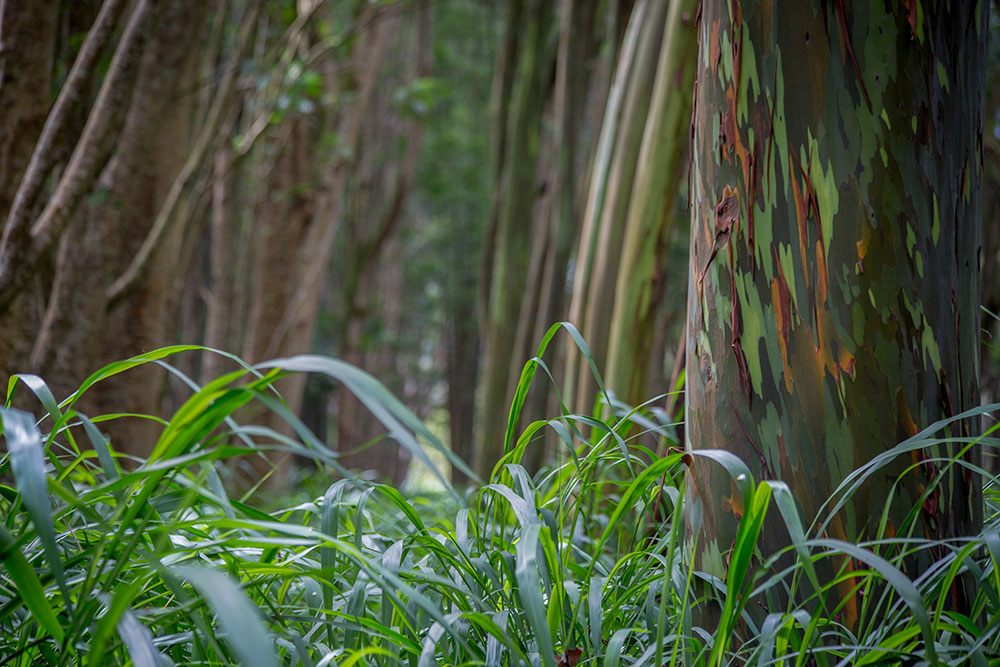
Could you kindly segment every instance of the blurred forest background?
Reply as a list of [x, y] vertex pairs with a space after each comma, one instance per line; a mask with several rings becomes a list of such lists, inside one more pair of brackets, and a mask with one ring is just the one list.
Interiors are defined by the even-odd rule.
[[[688, 241], [686, 167], [696, 46], [696, 2], [655, 0], [36, 0], [2, 3], [0, 62], [0, 310], [0, 371], [39, 373], [62, 399], [102, 364], [174, 343], [200, 344], [234, 353], [251, 363], [310, 351], [335, 356], [373, 373], [422, 418], [439, 427], [452, 448], [485, 479], [499, 455], [517, 378], [550, 324], [569, 319], [583, 334], [606, 386], [622, 403], [647, 406], [661, 421], [673, 421], [684, 408], [674, 390], [682, 380]], [[312, 430], [342, 454], [344, 464], [400, 485], [408, 472], [408, 456], [353, 397], [322, 378], [287, 377], [282, 395]], [[982, 297], [985, 308], [1000, 313], [997, 212], [1000, 205], [1000, 72], [994, 19], [988, 75]], [[551, 379], [536, 379], [525, 412], [533, 419], [558, 414], [560, 400], [571, 410], [591, 415], [598, 389], [591, 370], [568, 337], [557, 338], [544, 357]], [[190, 393], [183, 379], [146, 366], [89, 391], [83, 410], [163, 414]], [[153, 444], [157, 423], [118, 419], [111, 433], [117, 449], [143, 456]], [[983, 399], [997, 400], [997, 321], [984, 314]], [[216, 354], [189, 354], [180, 370], [202, 384], [232, 367]], [[274, 469], [255, 459], [236, 473], [248, 482], [268, 471], [279, 485], [308, 473], [288, 461]], [[529, 466], [539, 466], [551, 451], [540, 445], [530, 451]]]

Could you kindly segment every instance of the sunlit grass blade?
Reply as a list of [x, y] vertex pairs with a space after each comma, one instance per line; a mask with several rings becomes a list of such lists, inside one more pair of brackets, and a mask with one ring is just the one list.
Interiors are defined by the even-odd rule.
[[740, 521], [730, 560], [726, 583], [726, 597], [715, 645], [708, 664], [714, 666], [723, 664], [725, 652], [731, 640], [731, 632], [736, 626], [740, 612], [746, 603], [746, 598], [743, 592], [744, 585], [751, 570], [751, 560], [757, 547], [757, 542], [769, 504], [771, 495], [771, 487], [763, 481], [751, 497], [744, 496], [744, 513]]

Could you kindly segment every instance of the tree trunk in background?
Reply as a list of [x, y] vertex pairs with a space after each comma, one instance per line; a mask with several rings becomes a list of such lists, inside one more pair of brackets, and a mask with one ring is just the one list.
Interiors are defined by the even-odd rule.
[[[639, 0], [634, 8], [619, 56], [597, 149], [577, 253], [569, 318], [581, 331], [599, 368], [605, 364], [609, 333], [607, 325], [612, 313], [615, 281], [620, 263], [625, 223], [661, 47], [668, 3]], [[567, 354], [564, 394], [570, 409], [582, 414], [592, 414], [597, 386], [590, 367], [576, 351]]]
[[[359, 158], [354, 172], [344, 214], [343, 305], [338, 354], [342, 359], [375, 375], [399, 392], [396, 368], [396, 351], [391, 344], [403, 326], [399, 313], [403, 290], [402, 249], [396, 241], [401, 226], [408, 217], [407, 204], [413, 185], [422, 137], [422, 120], [393, 93], [430, 75], [431, 8], [428, 0], [416, 3], [418, 15], [415, 35], [407, 31], [398, 5], [373, 28], [372, 48], [380, 53], [367, 64], [371, 94], [353, 151]], [[385, 436], [385, 428], [353, 394], [341, 386], [337, 394], [337, 448], [345, 468], [374, 471], [375, 476], [399, 486], [406, 476], [411, 454]], [[393, 60], [387, 46], [402, 43], [408, 46], [397, 49]], [[386, 72], [403, 73], [397, 80]]]
[[482, 280], [481, 328], [484, 348], [478, 400], [476, 444], [472, 468], [482, 479], [488, 479], [492, 468], [502, 455], [511, 379], [517, 372], [511, 370], [528, 359], [519, 360], [514, 356], [518, 321], [527, 284], [531, 243], [537, 232], [534, 211], [541, 144], [541, 122], [549, 92], [556, 51], [553, 4], [544, 0], [512, 3], [497, 72], [497, 84], [494, 91], [498, 132], [494, 147], [497, 162], [494, 174], [497, 197], [485, 243], [488, 249]]
[[[474, 440], [475, 392], [469, 388], [476, 386], [479, 367], [479, 338], [475, 316], [475, 286], [457, 281], [465, 276], [475, 276], [474, 271], [463, 272], [453, 278], [450, 271], [446, 277], [449, 282], [445, 285], [448, 318], [445, 324], [444, 342], [445, 350], [445, 377], [447, 384], [447, 407], [449, 415], [449, 440], [451, 449], [463, 462], [472, 462], [474, 454]], [[453, 247], [452, 266], [457, 266], [471, 256], [475, 256], [477, 249], [468, 245], [464, 246], [456, 243]], [[452, 466], [451, 479], [453, 484], [466, 484], [469, 480], [461, 470]]]
[[[551, 116], [554, 130], [545, 134], [546, 142], [545, 188], [535, 209], [541, 227], [532, 250], [528, 284], [537, 287], [526, 291], [519, 318], [513, 359], [521, 361], [511, 365], [506, 408], [513, 398], [522, 364], [535, 355], [537, 346], [551, 325], [564, 319], [568, 301], [567, 274], [582, 211], [581, 192], [585, 192], [587, 180], [586, 162], [592, 143], [589, 138], [597, 134], [600, 124], [600, 114], [581, 114], [579, 110], [587, 108], [587, 98], [604, 102], [609, 84], [606, 61], [600, 53], [607, 40], [598, 29], [601, 18], [598, 3], [563, 0], [559, 5], [558, 23], [559, 31]], [[521, 421], [526, 422], [559, 414], [560, 408], [549, 380], [539, 378], [531, 387], [526, 398]], [[529, 471], [536, 471], [555, 454], [555, 437], [536, 440], [525, 452], [521, 462]], [[546, 360], [554, 376], [558, 377], [565, 359], [566, 345], [556, 344]]]
[[[209, 288], [206, 296], [204, 344], [208, 347], [223, 350], [240, 349], [241, 343], [237, 336], [237, 323], [243, 321], [237, 314], [235, 305], [237, 300], [237, 274], [235, 265], [240, 253], [240, 237], [238, 225], [237, 188], [239, 165], [232, 157], [229, 145], [217, 150], [213, 162], [210, 232], [208, 255], [208, 270]], [[226, 367], [225, 359], [219, 355], [209, 354], [203, 358], [200, 380], [203, 384], [219, 376]]]
[[[1000, 229], [1000, 224], [983, 224], [983, 230], [981, 267], [983, 272], [981, 279], [981, 302], [989, 312], [982, 317], [980, 394], [982, 404], [1000, 402], [1000, 318]], [[992, 33], [988, 41], [986, 97], [987, 120], [983, 132], [984, 152], [983, 221], [1000, 221], [1000, 126], [995, 115], [990, 123], [990, 110], [1000, 109], [1000, 44], [998, 38], [997, 18], [1000, 13], [1000, 8], [993, 4], [991, 12]], [[984, 453], [984, 465], [992, 474], [1000, 474], [1000, 453], [987, 447]], [[984, 429], [992, 425], [984, 416]]]
[[[859, 2], [779, 3], [705, 1], [702, 8], [691, 173], [692, 223], [687, 354], [687, 440], [690, 449], [725, 448], [741, 457], [758, 477], [787, 481], [807, 523], [848, 473], [934, 421], [978, 405], [979, 242], [985, 36], [987, 29], [987, 5], [924, 3], [922, 13], [907, 14], [904, 4]], [[828, 525], [829, 536], [853, 541], [873, 530], [888, 497], [893, 496], [888, 533], [905, 533], [903, 508], [911, 508], [937, 469], [922, 452], [875, 476]], [[699, 568], [724, 578], [726, 555], [737, 531], [738, 497], [729, 475], [718, 467], [696, 462], [688, 482], [690, 526], [698, 538]], [[983, 518], [979, 488], [955, 465], [918, 513], [915, 536], [932, 539], [976, 533]], [[786, 545], [776, 521], [761, 533], [765, 556]], [[964, 421], [951, 434], [968, 436], [976, 426]], [[845, 611], [849, 625], [857, 616], [852, 602]], [[896, 489], [892, 482], [912, 463]]]
[[11, 2], [0, 2], [0, 120], [0, 211], [5, 213], [10, 210], [16, 191], [47, 117], [51, 102], [53, 59], [60, 4], [58, 0], [43, 0], [26, 4]]
[[[388, 281], [382, 253], [392, 247], [415, 176], [426, 92], [430, 45], [430, 1], [375, 3], [299, 2], [293, 12], [257, 0], [159, 3], [154, 0], [90, 0], [72, 3], [45, 1], [0, 4], [0, 215], [4, 222], [0, 248], [0, 370], [41, 373], [61, 398], [102, 364], [178, 341], [243, 351], [250, 362], [311, 351], [328, 264], [349, 203], [360, 227], [356, 277], [366, 303], [404, 282], [403, 266]], [[164, 372], [151, 365], [90, 389], [81, 406], [87, 412], [162, 412], [164, 405], [182, 400], [190, 390], [175, 381], [165, 393]], [[116, 448], [140, 455], [152, 445], [158, 426], [138, 419], [108, 421]], [[175, 365], [203, 382], [226, 370], [229, 362], [211, 355], [177, 357]], [[396, 349], [388, 346], [357, 356], [376, 373], [394, 368]], [[279, 384], [293, 412], [301, 412], [304, 375]], [[381, 315], [398, 333], [402, 315], [389, 299]], [[337, 342], [348, 356], [362, 343], [346, 336]], [[412, 83], [417, 102], [404, 100]], [[269, 416], [264, 425], [286, 428]], [[353, 322], [351, 332], [370, 324]], [[405, 34], [398, 44], [389, 34]]]
[[[95, 185], [85, 181], [98, 171], [76, 173], [73, 161], [65, 169], [83, 180], [85, 192], [93, 188], [97, 195], [66, 204], [71, 219], [55, 257], [54, 280], [45, 303], [45, 317], [37, 319], [30, 339], [31, 361], [22, 352], [3, 352], [4, 363], [10, 371], [34, 370], [44, 376], [57, 396], [65, 396], [91, 372], [105, 363], [159, 346], [164, 316], [165, 285], [149, 281], [111, 309], [105, 295], [106, 286], [127, 266], [155, 215], [180, 159], [185, 143], [183, 122], [189, 117], [190, 102], [176, 94], [202, 25], [203, 9], [201, 2], [175, 2], [135, 24], [139, 34], [155, 23], [159, 27], [121, 62], [140, 57], [135, 77], [122, 80], [111, 96], [124, 101], [124, 119], [115, 137], [100, 142], [114, 148]], [[80, 408], [96, 412], [156, 412], [163, 372], [150, 368], [123, 375], [118, 381], [90, 389]], [[107, 424], [117, 447], [127, 452], [142, 453], [153, 445], [156, 427], [145, 421], [124, 420]], [[39, 300], [29, 291], [17, 296], [3, 320], [23, 319], [19, 299]], [[164, 120], [173, 117], [179, 124], [172, 136], [163, 136]], [[147, 11], [141, 3], [134, 12]], [[84, 150], [103, 150], [98, 145]], [[48, 99], [40, 108], [49, 109]], [[9, 333], [17, 328], [4, 326]]]
[[[290, 344], [289, 335], [298, 333], [300, 329], [283, 327], [282, 321], [299, 285], [300, 251], [314, 213], [313, 190], [309, 188], [313, 141], [310, 118], [300, 115], [287, 121], [276, 149], [277, 155], [272, 166], [267, 188], [268, 195], [258, 208], [253, 245], [250, 296], [247, 328], [242, 357], [253, 364], [280, 356], [310, 352], [311, 340], [307, 339], [296, 345]], [[300, 412], [305, 380], [304, 374], [294, 374], [276, 383], [276, 387], [294, 414]], [[273, 487], [283, 487], [288, 471], [286, 457], [270, 457], [270, 461], [252, 457], [257, 474], [265, 473], [274, 465], [274, 478], [268, 482]], [[291, 429], [281, 418], [268, 411], [254, 418], [281, 432], [291, 433]]]
[[[59, 15], [59, 2], [55, 0], [28, 3], [0, 2], [0, 216], [6, 218], [47, 116], [51, 103], [53, 65], [52, 61]], [[29, 285], [28, 292], [12, 302], [9, 313], [0, 316], [4, 334], [0, 342], [0, 370], [6, 378], [13, 373], [28, 371], [32, 346], [43, 316], [45, 296], [49, 286], [36, 279]]]
[[608, 328], [607, 364], [604, 378], [605, 384], [629, 405], [637, 405], [649, 398], [650, 375], [663, 368], [653, 360], [662, 361], [662, 336], [669, 313], [663, 305], [664, 291], [670, 284], [681, 285], [682, 271], [675, 271], [676, 279], [667, 279], [667, 255], [677, 213], [677, 200], [688, 153], [693, 80], [697, 54], [695, 19], [698, 0], [678, 0], [671, 3], [666, 20], [653, 91], [637, 163], [637, 170], [625, 220], [622, 249]]

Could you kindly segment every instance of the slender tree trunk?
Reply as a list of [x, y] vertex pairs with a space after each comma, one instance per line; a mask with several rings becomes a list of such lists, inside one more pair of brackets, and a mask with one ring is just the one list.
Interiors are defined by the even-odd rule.
[[[581, 330], [599, 367], [603, 366], [608, 337], [605, 323], [610, 319], [612, 292], [618, 265], [624, 223], [654, 78], [666, 11], [665, 3], [639, 0], [633, 9], [617, 60], [592, 167], [586, 204], [578, 242], [568, 319]], [[582, 414], [591, 414], [596, 394], [596, 382], [589, 366], [578, 352], [572, 350], [567, 354], [564, 387], [565, 398], [571, 409]]]
[[[226, 146], [217, 150], [213, 162], [213, 173], [209, 249], [209, 287], [206, 298], [204, 345], [221, 350], [238, 350], [235, 332], [236, 322], [242, 321], [235, 318], [236, 282], [235, 261], [239, 254], [239, 238], [236, 188], [239, 166], [232, 157], [230, 149]], [[201, 382], [206, 382], [218, 376], [225, 366], [223, 356], [208, 353], [203, 359], [201, 371]]]
[[[578, 180], [586, 177], [579, 155], [587, 152], [589, 137], [600, 124], [599, 116], [580, 117], [579, 110], [585, 107], [585, 96], [592, 86], [606, 93], [607, 81], [590, 73], [602, 43], [595, 33], [599, 6], [595, 1], [562, 0], [559, 5], [558, 23], [559, 32], [552, 105], [553, 131], [546, 134], [547, 150], [554, 153], [546, 167], [546, 188], [536, 209], [541, 225], [533, 250], [528, 284], [537, 286], [527, 294], [535, 293], [538, 302], [526, 298], [520, 314], [514, 359], [526, 360], [534, 356], [537, 345], [552, 324], [565, 318], [567, 299], [567, 271], [577, 231], [581, 208]], [[532, 384], [523, 409], [522, 420], [528, 421], [560, 413], [558, 405], [548, 406], [554, 393], [549, 382], [541, 380]], [[555, 437], [536, 440], [526, 451], [521, 463], [530, 471], [536, 471], [555, 454]], [[554, 346], [546, 361], [557, 378], [565, 355], [565, 346]], [[509, 370], [508, 400], [512, 399], [520, 373], [520, 365], [512, 364]]]
[[516, 47], [511, 42], [514, 38], [509, 27], [501, 62], [503, 72], [511, 71], [509, 100], [497, 101], [502, 115], [495, 119], [505, 127], [500, 137], [497, 182], [493, 185], [500, 190], [486, 239], [488, 273], [484, 273], [482, 317], [484, 353], [480, 378], [477, 440], [473, 469], [483, 479], [488, 479], [492, 468], [502, 455], [511, 376], [511, 365], [525, 362], [515, 357], [516, 334], [529, 265], [530, 244], [536, 232], [533, 211], [535, 205], [542, 116], [544, 112], [556, 53], [553, 8], [549, 2], [532, 0], [525, 5], [526, 21]]
[[[397, 353], [393, 342], [401, 332], [400, 310], [404, 281], [398, 235], [408, 218], [407, 205], [414, 183], [423, 130], [423, 119], [402, 113], [390, 94], [393, 72], [408, 73], [400, 85], [416, 81], [430, 74], [431, 44], [431, 7], [428, 0], [418, 2], [415, 34], [408, 33], [398, 9], [374, 29], [381, 32], [371, 48], [386, 52], [375, 65], [369, 65], [369, 75], [381, 84], [373, 89], [355, 149], [358, 159], [352, 180], [345, 223], [346, 230], [344, 308], [338, 354], [342, 359], [385, 379], [391, 385], [396, 373]], [[355, 396], [341, 386], [338, 396], [337, 445], [344, 467], [372, 471], [379, 478], [401, 485], [409, 468], [410, 453], [385, 437], [385, 428]], [[386, 44], [403, 44], [392, 61]], [[398, 154], [395, 168], [385, 163]], [[386, 68], [381, 73], [378, 64], [384, 56]]]
[[[689, 449], [723, 448], [740, 455], [758, 477], [785, 480], [799, 501], [806, 524], [849, 472], [931, 423], [978, 404], [979, 243], [986, 3], [923, 3], [923, 13], [907, 13], [905, 4], [827, 0], [818, 3], [706, 2], [702, 6], [691, 169], [692, 222], [687, 353], [687, 439]], [[890, 497], [889, 534], [906, 534], [905, 512], [918, 502], [924, 489], [951, 448], [917, 453], [872, 477], [825, 529], [828, 536], [852, 541], [871, 533]], [[699, 568], [722, 577], [741, 507], [733, 482], [721, 468], [695, 463], [689, 478], [689, 523], [698, 538]], [[979, 487], [961, 466], [952, 466], [916, 515], [915, 535], [934, 539], [976, 533], [983, 518]], [[774, 523], [763, 530], [762, 549], [767, 556], [787, 541]], [[962, 421], [950, 434], [969, 435], [976, 426]], [[845, 610], [848, 623], [856, 619], [853, 601]]]
[[40, 135], [50, 108], [54, 47], [59, 14], [59, 0], [46, 0], [28, 3], [5, 0], [0, 5], [0, 120], [0, 211], [5, 215], [10, 210], [14, 195], [33, 151], [36, 139]]
[[[448, 385], [447, 406], [449, 417], [450, 448], [459, 458], [467, 463], [472, 462], [474, 450], [474, 435], [475, 393], [468, 388], [477, 386], [480, 338], [476, 327], [474, 289], [471, 285], [449, 285], [448, 290], [450, 302], [446, 307], [448, 314], [444, 338], [445, 350], [445, 378]], [[452, 467], [451, 481], [455, 484], [463, 484], [469, 482], [464, 473], [456, 467]], [[454, 266], [465, 260], [464, 256], [452, 256]], [[455, 254], [475, 253], [475, 249], [468, 248]]]
[[[28, 3], [6, 0], [0, 4], [0, 219], [6, 219], [50, 109], [53, 71], [52, 55], [55, 49], [59, 2], [52, 0]], [[11, 374], [30, 370], [29, 360], [35, 337], [42, 320], [44, 309], [38, 303], [44, 303], [49, 286], [35, 281], [24, 296], [11, 304], [11, 313], [6, 317], [0, 316], [4, 334], [0, 342], [0, 370], [5, 378]]]
[[608, 347], [605, 383], [630, 405], [636, 405], [649, 398], [650, 370], [663, 367], [651, 362], [658, 358], [662, 361], [662, 324], [666, 309], [661, 306], [669, 282], [667, 275], [667, 254], [675, 221], [680, 182], [684, 172], [688, 150], [693, 83], [697, 51], [697, 37], [695, 25], [696, 0], [672, 1], [666, 20], [653, 91], [637, 163], [637, 169], [626, 218], [619, 269], [611, 307], [612, 317], [608, 325]]

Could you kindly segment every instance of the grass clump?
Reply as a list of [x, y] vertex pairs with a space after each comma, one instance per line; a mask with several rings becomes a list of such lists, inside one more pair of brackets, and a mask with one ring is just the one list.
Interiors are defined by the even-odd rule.
[[[542, 361], [527, 364], [512, 409], [505, 456], [489, 480], [466, 492], [450, 487], [436, 497], [405, 496], [392, 487], [365, 481], [342, 470], [335, 456], [289, 412], [271, 387], [286, 372], [322, 372], [348, 387], [379, 418], [396, 441], [426, 461], [425, 444], [449, 454], [431, 433], [372, 377], [337, 360], [307, 355], [238, 370], [192, 391], [190, 398], [167, 420], [149, 458], [129, 467], [101, 433], [101, 424], [121, 415], [84, 416], [74, 406], [89, 387], [139, 364], [160, 363], [190, 348], [177, 346], [108, 366], [58, 404], [41, 379], [25, 376], [12, 380], [1, 418], [7, 446], [0, 464], [0, 506], [0, 664], [9, 665], [333, 665], [486, 665], [963, 664], [988, 665], [1000, 660], [1000, 540], [995, 485], [986, 476], [987, 521], [981, 534], [947, 544], [881, 539], [857, 546], [815, 537], [799, 521], [794, 500], [784, 483], [754, 480], [745, 465], [727, 452], [698, 453], [727, 468], [742, 494], [745, 511], [725, 582], [693, 568], [683, 518], [685, 456], [674, 448], [664, 457], [638, 443], [636, 431], [651, 431], [669, 441], [675, 426], [658, 420], [663, 412], [626, 409], [609, 399], [605, 417], [566, 414], [514, 431], [528, 386]], [[250, 499], [231, 498], [223, 481], [226, 460], [271, 450], [314, 459], [334, 479], [322, 496], [264, 511]], [[775, 504], [793, 539], [788, 566], [762, 561], [755, 545], [766, 512]], [[561, 459], [533, 478], [520, 464], [521, 454], [546, 430], [561, 442]], [[239, 409], [253, 402], [283, 416], [295, 437], [238, 421]], [[862, 617], [855, 630], [839, 623], [840, 583], [849, 580], [863, 593]], [[945, 554], [932, 570], [911, 581], [900, 568], [905, 553], [932, 547]], [[950, 610], [946, 595], [956, 577], [973, 577], [979, 591], [970, 610]], [[817, 563], [847, 556], [860, 566], [829, 583], [816, 576]], [[14, 389], [23, 385], [37, 396], [44, 411], [38, 418], [9, 407]], [[719, 624], [703, 628], [702, 611], [713, 604]], [[877, 460], [856, 474], [860, 481], [877, 470]], [[920, 445], [927, 432], [892, 455]]]

